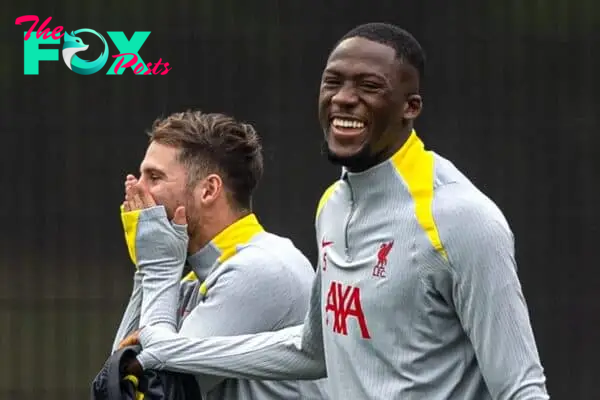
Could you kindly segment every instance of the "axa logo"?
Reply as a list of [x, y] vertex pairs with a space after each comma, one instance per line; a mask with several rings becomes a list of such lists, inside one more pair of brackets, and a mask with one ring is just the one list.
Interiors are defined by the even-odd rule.
[[[98, 32], [88, 28], [62, 33], [65, 27], [57, 26], [51, 31], [47, 26], [53, 18], [49, 17], [38, 27], [39, 17], [35, 15], [25, 15], [17, 18], [14, 24], [19, 25], [28, 22], [33, 22], [24, 35], [24, 75], [39, 75], [39, 61], [59, 61], [59, 50], [50, 48], [40, 48], [40, 45], [57, 45], [63, 38], [62, 53], [62, 58], [67, 67], [74, 72], [81, 75], [89, 75], [99, 72], [107, 63], [109, 56], [109, 46], [104, 36]], [[145, 63], [138, 52], [149, 36], [151, 32], [135, 32], [129, 40], [122, 31], [110, 31], [106, 33], [119, 52], [111, 57], [116, 59], [107, 71], [106, 75], [120, 75], [128, 68], [132, 68], [135, 75], [165, 75], [172, 69], [167, 61], [162, 63], [162, 59], [155, 63]], [[90, 61], [82, 59], [77, 53], [81, 53], [89, 49], [90, 45], [85, 43], [80, 34], [90, 34], [99, 39], [103, 47], [99, 56], [94, 60]]]
[[377, 253], [377, 262], [373, 269], [372, 275], [376, 277], [385, 278], [386, 276], [386, 266], [388, 262], [388, 256], [394, 245], [394, 240], [386, 243], [382, 243]]
[[348, 319], [352, 318], [356, 320], [360, 329], [360, 334], [363, 339], [370, 339], [371, 337], [361, 303], [361, 297], [360, 288], [342, 284], [341, 282], [331, 281], [327, 296], [327, 303], [325, 308], [326, 320], [326, 325], [330, 325], [330, 316], [333, 317], [333, 332], [339, 334], [346, 336], [348, 335]]

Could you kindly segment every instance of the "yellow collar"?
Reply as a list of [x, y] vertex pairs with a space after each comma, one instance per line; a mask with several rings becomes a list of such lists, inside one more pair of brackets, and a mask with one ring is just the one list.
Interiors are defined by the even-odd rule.
[[221, 263], [228, 259], [236, 253], [238, 246], [249, 242], [256, 234], [264, 231], [255, 214], [251, 213], [235, 222], [216, 235], [211, 244], [219, 250], [220, 254], [218, 259]]
[[187, 260], [192, 270], [184, 279], [185, 281], [198, 279], [204, 280], [215, 266], [216, 261], [220, 264], [235, 255], [239, 246], [248, 243], [256, 234], [265, 231], [254, 214], [249, 214], [230, 225], [214, 237], [212, 241], [194, 254], [189, 256]]
[[413, 170], [419, 163], [422, 159], [425, 152], [424, 144], [417, 135], [415, 130], [413, 129], [409, 137], [399, 150], [391, 157], [392, 164], [398, 169], [404, 171]]

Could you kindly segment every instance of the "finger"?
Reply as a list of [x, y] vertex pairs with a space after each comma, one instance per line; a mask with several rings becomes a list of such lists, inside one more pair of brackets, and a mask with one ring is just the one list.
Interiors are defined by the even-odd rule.
[[133, 197], [134, 207], [135, 210], [139, 210], [145, 208], [141, 199], [139, 193], [135, 193]]
[[127, 175], [125, 182], [125, 187], [127, 187], [133, 185], [137, 183], [137, 179], [135, 176], [131, 175]]
[[133, 197], [132, 191], [130, 186], [126, 186], [125, 189], [125, 201], [130, 202], [132, 201], [132, 197]]
[[128, 201], [124, 201], [123, 204], [124, 211], [127, 212], [131, 211], [131, 209]]
[[127, 201], [129, 205], [130, 209], [130, 211], [139, 209], [138, 205], [136, 201], [135, 194], [136, 194], [134, 186], [130, 186], [126, 188], [126, 192], [125, 201]]
[[174, 216], [172, 221], [174, 224], [181, 225], [187, 225], [187, 221], [186, 217], [185, 208], [184, 206], [179, 206], [175, 211]]
[[139, 344], [138, 332], [134, 332], [119, 343], [119, 349], [121, 349], [125, 347], [134, 345]]
[[126, 181], [125, 184], [125, 188], [127, 188], [135, 185], [136, 183], [137, 185], [137, 181]]
[[131, 187], [137, 183], [137, 180], [126, 180], [124, 184], [125, 193], [126, 191], [127, 193], [127, 189]]
[[137, 339], [133, 338], [127, 338], [119, 344], [119, 349], [121, 349], [125, 347], [132, 346], [139, 344], [139, 342]]
[[153, 197], [150, 193], [146, 186], [138, 184], [137, 183], [136, 186], [142, 203], [142, 207], [145, 208], [149, 208], [155, 206], [156, 204]]
[[130, 199], [129, 200], [132, 210], [138, 210], [143, 208], [143, 204], [142, 203], [137, 185], [135, 185], [128, 188], [128, 190], [130, 195]]
[[134, 344], [138, 342], [139, 338], [139, 332], [137, 331], [133, 331], [126, 339], [127, 343], [129, 343]]

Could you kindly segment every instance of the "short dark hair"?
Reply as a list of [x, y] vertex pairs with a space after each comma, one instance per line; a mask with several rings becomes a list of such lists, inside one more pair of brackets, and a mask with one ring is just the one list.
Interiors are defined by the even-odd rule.
[[223, 180], [224, 184], [236, 206], [241, 209], [251, 210], [253, 193], [263, 174], [263, 157], [260, 139], [254, 127], [250, 124], [237, 121], [233, 117], [219, 113], [205, 113], [189, 110], [184, 112], [175, 113], [163, 119], [156, 119], [149, 134], [150, 140], [161, 144], [180, 148], [179, 160], [189, 168], [189, 178], [188, 183], [192, 185], [205, 176], [211, 173], [218, 173]]
[[365, 23], [354, 28], [344, 35], [338, 42], [336, 46], [344, 40], [354, 37], [360, 37], [389, 46], [395, 50], [398, 58], [402, 62], [407, 63], [417, 69], [419, 75], [419, 79], [423, 80], [425, 69], [425, 54], [419, 42], [407, 31], [397, 26], [386, 23]]

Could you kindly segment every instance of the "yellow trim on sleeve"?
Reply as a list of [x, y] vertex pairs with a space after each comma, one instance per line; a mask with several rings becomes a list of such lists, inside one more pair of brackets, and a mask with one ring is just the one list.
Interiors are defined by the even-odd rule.
[[440, 238], [438, 230], [434, 220], [432, 206], [434, 193], [433, 189], [434, 183], [434, 175], [435, 161], [431, 152], [425, 150], [424, 145], [413, 130], [409, 138], [399, 151], [390, 160], [406, 184], [415, 204], [415, 210], [416, 218], [418, 222], [424, 230], [433, 247], [437, 251], [447, 260], [447, 255]]
[[318, 203], [316, 212], [315, 216], [315, 220], [319, 218], [320, 213], [327, 202], [337, 187], [340, 181], [336, 181], [327, 188], [322, 195]]
[[130, 258], [133, 263], [137, 268], [136, 247], [136, 239], [139, 217], [141, 210], [125, 211], [122, 204], [120, 208], [121, 212], [121, 218], [122, 224], [124, 231], [126, 244]]

